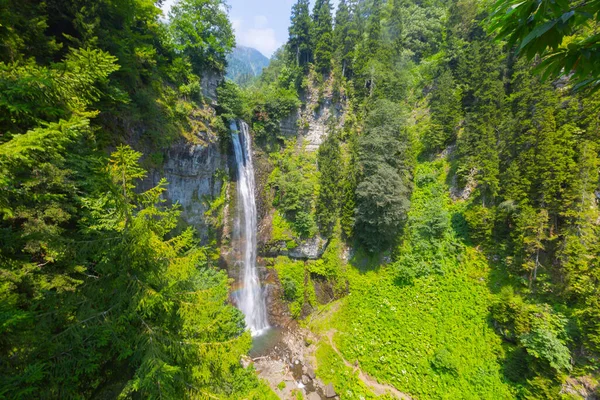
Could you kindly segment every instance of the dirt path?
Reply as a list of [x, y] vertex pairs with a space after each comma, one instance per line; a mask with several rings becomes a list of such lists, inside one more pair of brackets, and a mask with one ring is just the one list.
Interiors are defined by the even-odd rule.
[[353, 365], [346, 360], [338, 349], [333, 340], [333, 336], [337, 331], [333, 329], [328, 331], [326, 335], [330, 345], [339, 356], [348, 368], [352, 368], [354, 372], [358, 371], [358, 375], [362, 382], [374, 392], [378, 396], [389, 394], [399, 399], [406, 400], [413, 400], [410, 396], [401, 392], [391, 385], [382, 384], [372, 377], [364, 372], [362, 370], [358, 365]]

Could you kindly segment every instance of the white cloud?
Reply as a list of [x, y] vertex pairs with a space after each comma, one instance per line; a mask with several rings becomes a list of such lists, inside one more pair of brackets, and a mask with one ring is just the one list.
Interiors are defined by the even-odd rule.
[[243, 46], [255, 48], [268, 57], [270, 57], [273, 53], [280, 45], [277, 40], [274, 29], [268, 27], [268, 18], [263, 15], [258, 15], [253, 17], [252, 26], [246, 26], [245, 21], [238, 19], [232, 19], [232, 26], [235, 31], [237, 44]]
[[268, 23], [268, 19], [265, 15], [254, 16], [254, 27], [257, 28], [264, 28], [266, 27]]

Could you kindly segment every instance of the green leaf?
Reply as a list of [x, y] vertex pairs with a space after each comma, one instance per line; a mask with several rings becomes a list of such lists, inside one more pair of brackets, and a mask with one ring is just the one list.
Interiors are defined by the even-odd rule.
[[538, 38], [541, 36], [554, 26], [557, 22], [557, 20], [552, 20], [538, 26], [529, 33], [522, 42], [517, 51], [518, 53], [525, 47], [534, 39]]

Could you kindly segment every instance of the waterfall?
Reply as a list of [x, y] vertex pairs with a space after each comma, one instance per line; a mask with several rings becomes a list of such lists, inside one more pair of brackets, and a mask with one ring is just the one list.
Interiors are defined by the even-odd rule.
[[255, 199], [255, 187], [250, 134], [246, 122], [240, 121], [241, 130], [238, 130], [237, 122], [233, 121], [231, 127], [238, 176], [237, 187], [237, 220], [233, 229], [234, 238], [240, 249], [243, 266], [241, 274], [241, 282], [243, 286], [236, 297], [238, 308], [244, 313], [246, 326], [250, 329], [252, 336], [259, 336], [269, 328], [265, 301], [256, 267], [256, 253], [257, 215]]

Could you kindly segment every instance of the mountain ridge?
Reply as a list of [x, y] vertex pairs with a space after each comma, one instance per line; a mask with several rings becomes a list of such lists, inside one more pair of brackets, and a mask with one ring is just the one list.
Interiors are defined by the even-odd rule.
[[233, 50], [227, 57], [227, 65], [226, 77], [240, 85], [244, 85], [246, 84], [261, 74], [263, 69], [269, 65], [270, 60], [255, 48], [243, 46], [236, 46]]

